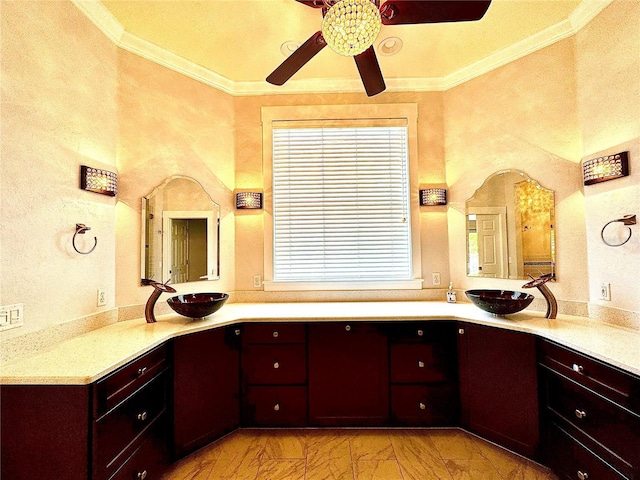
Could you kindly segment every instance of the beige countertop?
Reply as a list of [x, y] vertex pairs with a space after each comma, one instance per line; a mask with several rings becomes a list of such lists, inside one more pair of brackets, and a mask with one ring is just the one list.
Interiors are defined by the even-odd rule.
[[640, 375], [640, 331], [615, 326], [587, 318], [561, 315], [555, 320], [547, 320], [542, 313], [525, 311], [503, 318], [496, 318], [468, 303], [449, 304], [444, 302], [416, 302], [346, 302], [324, 303], [243, 303], [227, 304], [219, 311], [203, 320], [193, 320], [174, 314], [158, 316], [156, 324], [148, 324], [142, 319], [119, 322], [73, 338], [36, 353], [11, 361], [0, 364], [0, 384], [65, 384], [76, 385], [89, 384], [173, 337], [235, 323], [266, 321], [388, 321], [448, 319], [499, 327], [538, 335], [597, 358], [636, 375]]

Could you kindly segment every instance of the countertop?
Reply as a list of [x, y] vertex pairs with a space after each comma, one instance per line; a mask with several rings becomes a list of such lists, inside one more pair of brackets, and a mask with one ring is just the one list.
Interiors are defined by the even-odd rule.
[[236, 323], [268, 321], [392, 321], [449, 319], [503, 328], [537, 335], [557, 342], [640, 376], [640, 331], [620, 327], [583, 317], [560, 315], [554, 320], [545, 319], [543, 313], [526, 311], [503, 318], [496, 318], [469, 303], [450, 304], [443, 302], [412, 301], [408, 302], [344, 302], [322, 303], [241, 303], [227, 304], [219, 311], [202, 320], [193, 320], [174, 314], [157, 316], [157, 323], [147, 324], [143, 318], [116, 323], [73, 338], [36, 353], [11, 361], [0, 364], [0, 384], [34, 384], [83, 385], [91, 383], [153, 348], [174, 337]]

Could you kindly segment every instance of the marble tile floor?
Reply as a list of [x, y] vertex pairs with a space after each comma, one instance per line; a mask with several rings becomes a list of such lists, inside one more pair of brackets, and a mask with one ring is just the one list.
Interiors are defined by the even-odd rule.
[[277, 430], [241, 429], [174, 463], [161, 480], [424, 480], [558, 480], [548, 469], [459, 429], [293, 429]]

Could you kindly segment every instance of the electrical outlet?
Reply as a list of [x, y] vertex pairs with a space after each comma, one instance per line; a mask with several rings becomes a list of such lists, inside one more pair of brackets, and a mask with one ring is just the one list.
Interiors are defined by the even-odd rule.
[[607, 301], [611, 301], [611, 291], [610, 284], [608, 283], [602, 283], [600, 286], [600, 299], [603, 300]]
[[255, 288], [259, 288], [262, 286], [261, 275], [258, 274], [253, 276], [253, 287]]
[[432, 285], [437, 286], [441, 285], [441, 276], [439, 272], [433, 272], [432, 275]]
[[107, 295], [105, 290], [103, 289], [98, 289], [97, 292], [97, 306], [106, 306], [107, 302]]

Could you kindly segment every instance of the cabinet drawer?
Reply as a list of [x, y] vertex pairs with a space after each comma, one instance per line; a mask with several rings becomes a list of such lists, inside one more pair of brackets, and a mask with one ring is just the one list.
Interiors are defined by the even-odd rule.
[[571, 381], [552, 373], [547, 373], [547, 407], [553, 412], [595, 440], [605, 448], [618, 456], [627, 463], [636, 467], [640, 467], [640, 417], [606, 400], [592, 392]]
[[413, 343], [409, 344], [395, 343], [390, 346], [391, 362], [391, 383], [411, 383], [444, 382], [452, 377], [452, 372], [455, 368], [455, 361], [448, 362], [442, 351], [445, 345], [437, 345], [426, 343]]
[[391, 409], [392, 419], [399, 424], [411, 426], [448, 426], [457, 425], [458, 419], [458, 407], [457, 390], [454, 386], [404, 385], [391, 385]]
[[250, 386], [246, 392], [243, 413], [246, 426], [280, 426], [287, 427], [307, 425], [307, 389], [303, 386]]
[[540, 363], [546, 367], [568, 377], [594, 391], [628, 408], [636, 413], [640, 414], [640, 379], [623, 371], [592, 358], [545, 340], [538, 341]]
[[249, 323], [244, 326], [243, 338], [245, 343], [259, 343], [273, 344], [296, 343], [306, 343], [306, 328], [305, 324], [297, 323]]
[[563, 480], [577, 480], [581, 478], [591, 480], [632, 480], [631, 476], [625, 476], [591, 451], [560, 427], [554, 424], [548, 428], [545, 445], [549, 452], [549, 467]]
[[260, 345], [254, 344], [243, 348], [242, 367], [245, 384], [305, 384], [307, 378], [306, 345]]
[[448, 321], [431, 321], [427, 322], [391, 322], [386, 326], [387, 334], [391, 343], [423, 343], [442, 344], [455, 342], [455, 323]]
[[147, 431], [164, 412], [166, 408], [166, 380], [164, 374], [151, 382], [127, 400], [95, 422], [94, 429], [94, 468], [98, 471], [105, 469], [109, 471], [122, 463], [126, 454], [127, 447], [131, 446], [143, 432]]
[[159, 480], [165, 467], [166, 459], [164, 440], [166, 438], [160, 428], [153, 428], [154, 432], [133, 453], [109, 480]]
[[115, 406], [136, 390], [149, 380], [168, 367], [168, 346], [162, 345], [122, 367], [103, 379], [99, 380], [95, 385], [95, 395], [94, 418], [99, 416]]

